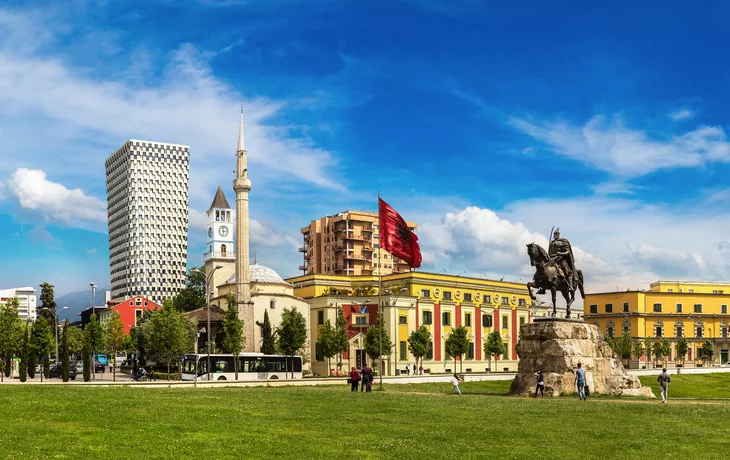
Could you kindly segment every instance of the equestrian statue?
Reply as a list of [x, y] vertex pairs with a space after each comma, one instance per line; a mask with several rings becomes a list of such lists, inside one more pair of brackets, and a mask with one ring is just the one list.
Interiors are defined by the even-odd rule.
[[585, 299], [582, 270], [576, 270], [572, 247], [568, 240], [560, 237], [559, 228], [552, 231], [548, 251], [536, 243], [527, 244], [527, 252], [530, 258], [531, 266], [537, 267], [533, 280], [526, 284], [532, 300], [537, 300], [532, 288], [538, 288], [537, 294], [544, 294], [550, 290], [553, 304], [553, 317], [557, 316], [556, 299], [556, 292], [560, 291], [566, 302], [566, 318], [570, 318], [570, 307], [575, 299], [575, 290], [579, 290], [582, 298]]

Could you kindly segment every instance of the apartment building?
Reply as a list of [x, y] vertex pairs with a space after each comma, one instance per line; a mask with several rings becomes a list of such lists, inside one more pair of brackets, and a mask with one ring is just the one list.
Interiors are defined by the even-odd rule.
[[[378, 214], [359, 211], [348, 210], [332, 216], [327, 216], [311, 221], [309, 225], [301, 229], [304, 245], [298, 249], [304, 256], [304, 264], [299, 267], [304, 275], [323, 274], [347, 276], [391, 274], [407, 272], [411, 269], [406, 262], [383, 250], [379, 250], [379, 235]], [[417, 224], [408, 222], [408, 226], [413, 230], [417, 229]]]
[[35, 289], [32, 287], [23, 287], [19, 288], [13, 288], [0, 290], [0, 304], [5, 304], [13, 298], [17, 297], [20, 304], [18, 310], [19, 317], [23, 320], [35, 320], [36, 318], [37, 298]]

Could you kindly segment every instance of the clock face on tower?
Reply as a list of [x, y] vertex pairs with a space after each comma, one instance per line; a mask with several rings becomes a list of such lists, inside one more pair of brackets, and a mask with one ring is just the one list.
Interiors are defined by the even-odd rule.
[[218, 233], [219, 231], [220, 236], [224, 237], [228, 235], [228, 228], [225, 226], [223, 226], [219, 228]]

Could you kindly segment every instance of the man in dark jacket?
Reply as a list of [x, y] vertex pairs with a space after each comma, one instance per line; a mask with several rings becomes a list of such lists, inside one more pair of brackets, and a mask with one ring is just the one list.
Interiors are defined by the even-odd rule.
[[362, 381], [361, 392], [366, 389], [368, 393], [371, 392], [372, 372], [371, 368], [365, 364], [365, 366], [362, 370]]
[[668, 384], [671, 380], [669, 375], [667, 372], [666, 368], [663, 368], [662, 371], [657, 380], [660, 384], [660, 390], [662, 398], [662, 403], [667, 403], [667, 396]]

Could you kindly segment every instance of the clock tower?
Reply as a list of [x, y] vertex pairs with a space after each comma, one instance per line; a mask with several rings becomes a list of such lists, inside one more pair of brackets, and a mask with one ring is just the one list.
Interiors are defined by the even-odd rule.
[[[230, 206], [221, 188], [220, 186], [207, 213], [206, 238], [206, 248], [203, 258], [205, 265], [206, 273], [213, 273], [213, 277], [209, 282], [207, 289], [208, 294], [217, 295], [217, 286], [221, 285], [234, 273], [235, 267], [234, 232], [233, 210]], [[212, 272], [215, 266], [220, 267]]]

